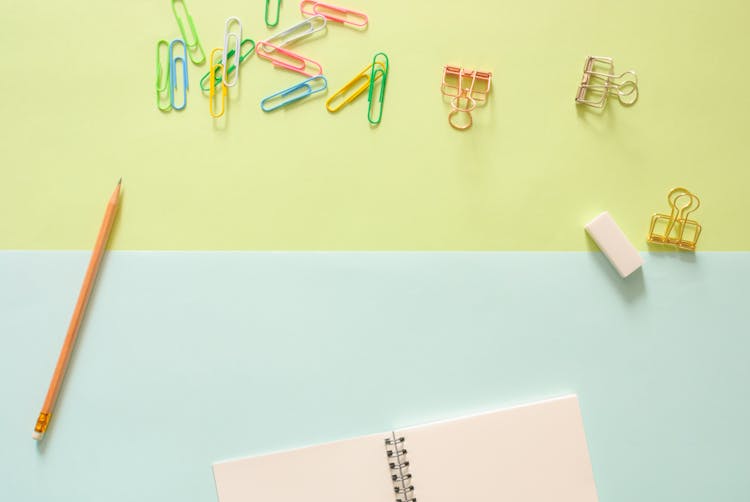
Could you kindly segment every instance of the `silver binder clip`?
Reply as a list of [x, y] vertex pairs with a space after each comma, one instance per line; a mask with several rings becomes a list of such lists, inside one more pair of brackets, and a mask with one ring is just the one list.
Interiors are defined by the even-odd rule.
[[613, 59], [608, 57], [599, 57], [589, 56], [586, 60], [582, 77], [576, 97], [576, 103], [597, 108], [604, 108], [610, 94], [615, 95], [622, 104], [628, 106], [634, 104], [638, 98], [638, 79], [635, 71], [631, 70], [618, 74], [614, 74], [614, 66]]

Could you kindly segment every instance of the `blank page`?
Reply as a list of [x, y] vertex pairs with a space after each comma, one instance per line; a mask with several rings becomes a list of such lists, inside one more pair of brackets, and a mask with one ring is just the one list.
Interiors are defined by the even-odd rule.
[[404, 445], [414, 488], [413, 496], [420, 502], [454, 502], [458, 500], [530, 502], [597, 502], [597, 496], [577, 398], [571, 396], [562, 398], [456, 420], [400, 430], [396, 435], [405, 437]]
[[267, 455], [217, 463], [213, 467], [219, 502], [394, 502], [393, 485], [390, 479], [384, 440], [392, 435], [388, 432]]

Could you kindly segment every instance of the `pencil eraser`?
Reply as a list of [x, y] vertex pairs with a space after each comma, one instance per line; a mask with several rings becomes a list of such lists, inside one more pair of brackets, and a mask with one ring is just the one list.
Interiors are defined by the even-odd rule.
[[608, 212], [603, 212], [584, 227], [586, 231], [613, 265], [621, 277], [626, 277], [642, 266], [643, 262], [643, 258], [628, 239]]
[[35, 440], [41, 440], [43, 434], [35, 430], [32, 434], [32, 438]]

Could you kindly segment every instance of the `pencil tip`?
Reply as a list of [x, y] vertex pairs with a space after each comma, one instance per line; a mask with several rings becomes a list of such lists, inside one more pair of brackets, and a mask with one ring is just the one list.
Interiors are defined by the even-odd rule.
[[122, 178], [121, 176], [118, 182], [118, 185], [121, 185], [122, 183]]

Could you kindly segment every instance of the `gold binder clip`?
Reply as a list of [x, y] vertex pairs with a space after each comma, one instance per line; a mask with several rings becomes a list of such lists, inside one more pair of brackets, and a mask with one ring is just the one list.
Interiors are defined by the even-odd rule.
[[[448, 117], [449, 124], [455, 129], [462, 130], [470, 128], [473, 122], [471, 113], [477, 106], [485, 103], [491, 89], [492, 73], [465, 69], [461, 67], [444, 66], [441, 92], [444, 97], [450, 98], [451, 110]], [[461, 123], [455, 120], [459, 113], [465, 114], [465, 122]]]
[[670, 215], [656, 214], [652, 216], [648, 242], [657, 244], [670, 245], [682, 249], [694, 251], [702, 228], [697, 221], [689, 219], [689, 215], [700, 207], [700, 199], [694, 194], [682, 187], [671, 189], [668, 195], [668, 199], [671, 209]]
[[638, 98], [638, 79], [635, 71], [631, 70], [618, 74], [614, 74], [614, 64], [612, 58], [591, 56], [586, 59], [582, 78], [576, 97], [576, 103], [598, 108], [604, 108], [610, 94], [615, 95], [622, 104], [628, 106], [634, 104]]

